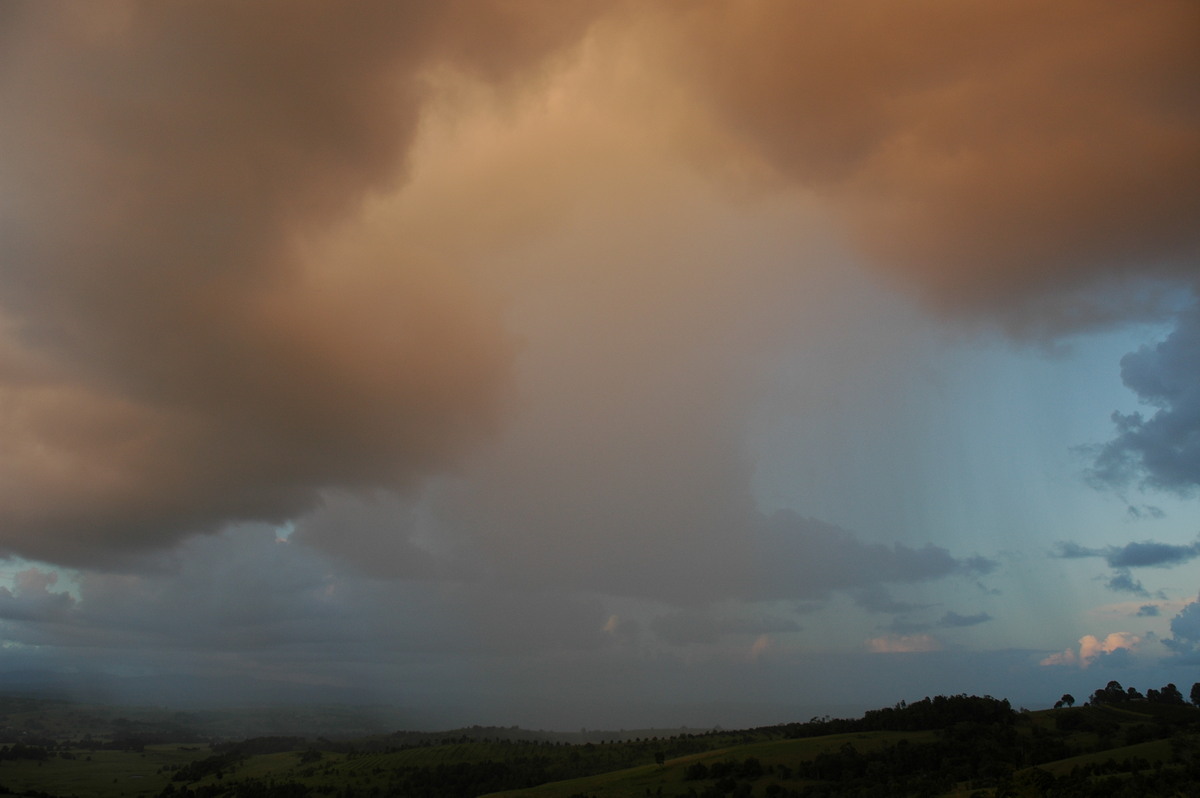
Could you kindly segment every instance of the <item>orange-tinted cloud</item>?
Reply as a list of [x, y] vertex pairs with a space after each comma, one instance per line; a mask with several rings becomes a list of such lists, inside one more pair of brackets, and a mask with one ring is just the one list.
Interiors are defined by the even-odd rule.
[[966, 4], [945, 0], [900, 4], [872, 0], [844, 3], [755, 0], [742, 3], [693, 3], [663, 22], [663, 37], [673, 45], [681, 82], [696, 92], [720, 123], [786, 180], [820, 189], [838, 206], [861, 246], [882, 268], [913, 284], [942, 309], [959, 314], [986, 309], [1017, 313], [1018, 322], [1055, 329], [1093, 322], [1104, 307], [1042, 301], [1041, 294], [1069, 291], [1117, 277], [1150, 273], [1194, 278], [1200, 238], [1194, 224], [1200, 213], [1200, 52], [1196, 45], [1200, 6], [1183, 0], [1136, 4], [1101, 2]]
[[1085, 669], [1101, 657], [1119, 652], [1132, 653], [1140, 647], [1142, 640], [1139, 636], [1124, 632], [1115, 632], [1109, 634], [1102, 640], [1093, 635], [1085, 635], [1080, 639], [1078, 653], [1071, 648], [1048, 656], [1040, 661], [1041, 666], [1076, 665]]
[[[697, 217], [691, 190], [656, 194], [643, 186], [698, 160], [723, 176], [739, 171], [810, 190], [838, 214], [875, 262], [953, 312], [1004, 311], [1043, 328], [1095, 322], [1094, 310], [1044, 298], [1132, 273], [1192, 277], [1200, 196], [1194, 5], [1184, 2], [967, 5], [941, 0], [902, 6], [884, 3], [702, 2], [669, 5], [526, 2], [363, 3], [52, 6], [7, 6], [0, 27], [0, 186], [0, 550], [65, 562], [92, 562], [114, 549], [162, 544], [237, 519], [288, 520], [316, 505], [325, 489], [399, 489], [448, 466], [499, 425], [516, 347], [492, 288], [526, 284], [479, 277], [487, 269], [455, 259], [516, 229], [532, 235], [572, 198], [625, 191], [624, 203], [557, 253], [570, 280], [596, 280], [557, 311], [571, 331], [555, 380], [585, 378], [576, 393], [626, 402], [648, 432], [626, 448], [612, 445], [602, 423], [580, 432], [582, 416], [561, 410], [559, 449], [603, 437], [639, 517], [655, 529], [704, 530], [716, 540], [752, 517], [743, 464], [734, 453], [746, 392], [732, 389], [753, 335], [731, 343], [709, 330], [718, 314], [754, 316], [764, 291], [741, 289], [770, 270], [744, 262], [770, 259], [731, 234], [725, 250], [677, 244], [718, 215]], [[487, 86], [488, 103], [538, 95], [512, 112], [555, 121], [520, 143], [527, 149], [490, 170], [457, 173], [414, 200], [401, 191], [432, 102], [463, 88], [445, 75]], [[589, 483], [545, 457], [548, 484], [567, 483], [533, 521], [571, 529], [597, 499]], [[357, 240], [364, 209], [386, 194], [407, 217], [386, 248]], [[674, 506], [644, 510], [637, 462], [658, 476], [693, 471]], [[624, 238], [646, 260], [574, 271], [585, 252]], [[670, 416], [680, 443], [652, 459], [637, 457]], [[624, 145], [618, 169], [578, 144], [587, 135]], [[577, 397], [535, 385], [553, 412]], [[679, 397], [717, 397], [681, 420]], [[511, 502], [503, 478], [475, 491]], [[584, 81], [554, 81], [583, 62]], [[691, 500], [720, 495], [722, 514]], [[620, 115], [598, 134], [590, 119]], [[607, 176], [640, 173], [640, 187]], [[433, 195], [437, 214], [413, 207]], [[641, 524], [617, 533], [642, 540]], [[577, 561], [573, 540], [561, 556]]]
[[587, 5], [522, 7], [504, 3], [217, 3], [198, 5], [21, 6], [7, 15], [5, 54], [0, 66], [3, 273], [0, 447], [0, 551], [69, 562], [96, 561], [112, 546], [156, 544], [240, 518], [282, 520], [316, 504], [320, 488], [394, 488], [445, 464], [493, 426], [512, 351], [495, 308], [437, 258], [400, 248], [348, 258], [324, 245], [337, 226], [353, 221], [367, 196], [398, 184], [415, 134], [428, 70], [446, 62], [499, 83], [527, 73], [563, 42], [573, 41], [591, 15]]

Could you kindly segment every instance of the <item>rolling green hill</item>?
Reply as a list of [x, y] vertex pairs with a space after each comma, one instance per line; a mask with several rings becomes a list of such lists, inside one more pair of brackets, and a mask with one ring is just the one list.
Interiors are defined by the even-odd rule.
[[941, 696], [872, 711], [857, 719], [824, 719], [748, 730], [660, 735], [569, 744], [556, 735], [482, 727], [435, 734], [407, 732], [337, 740], [299, 736], [258, 737], [239, 741], [144, 741], [136, 733], [168, 733], [152, 716], [119, 722], [93, 707], [0, 702], [10, 723], [0, 741], [0, 794], [50, 798], [156, 798], [281, 798], [391, 796], [418, 798], [719, 798], [831, 798], [835, 796], [959, 796], [975, 798], [1051, 795], [1074, 796], [1192, 796], [1200, 794], [1200, 708], [1130, 694], [1098, 691], [1086, 706], [1016, 713], [1005, 700], [972, 696]]

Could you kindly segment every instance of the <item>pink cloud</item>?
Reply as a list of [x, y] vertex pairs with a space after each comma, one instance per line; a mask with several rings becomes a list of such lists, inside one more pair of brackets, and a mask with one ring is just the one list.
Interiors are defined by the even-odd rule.
[[1109, 634], [1102, 640], [1093, 635], [1086, 635], [1080, 638], [1078, 655], [1072, 648], [1048, 656], [1038, 663], [1043, 666], [1064, 666], [1077, 665], [1082, 668], [1088, 668], [1099, 656], [1122, 650], [1133, 652], [1140, 646], [1142, 640], [1139, 636], [1126, 632], [1115, 632]]
[[756, 639], [751, 647], [748, 658], [752, 661], [756, 661], [763, 657], [773, 646], [771, 639], [768, 634], [761, 634]]

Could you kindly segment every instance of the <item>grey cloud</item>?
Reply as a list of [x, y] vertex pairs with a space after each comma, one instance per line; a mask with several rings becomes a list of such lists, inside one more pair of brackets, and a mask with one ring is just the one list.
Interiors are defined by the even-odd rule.
[[1200, 664], [1200, 598], [1186, 605], [1170, 622], [1171, 636], [1163, 638], [1162, 642], [1174, 652], [1174, 656], [1184, 663], [1191, 664]]
[[1157, 605], [1149, 604], [1140, 607], [1136, 614], [1137, 617], [1158, 617], [1160, 614], [1160, 610]]
[[28, 568], [16, 574], [14, 590], [0, 587], [0, 620], [17, 621], [53, 622], [64, 618], [74, 609], [76, 601], [68, 592], [51, 590], [58, 578], [57, 573], [42, 571], [36, 568]]
[[762, 598], [800, 598], [821, 596], [831, 591], [867, 588], [887, 584], [915, 583], [956, 575], [976, 574], [989, 571], [995, 567], [994, 561], [977, 556], [959, 560], [942, 547], [930, 545], [914, 548], [901, 544], [888, 545], [864, 542], [845, 529], [787, 512], [779, 512], [763, 520], [757, 543], [757, 557], [760, 582], [751, 589]]
[[1128, 570], [1120, 570], [1116, 572], [1107, 580], [1106, 585], [1110, 590], [1129, 593], [1140, 596], [1149, 596], [1149, 592], [1145, 588], [1140, 580], [1134, 579]]
[[926, 622], [916, 622], [901, 618], [895, 618], [887, 624], [879, 625], [879, 629], [898, 635], [907, 635], [925, 632], [933, 628], [933, 624]]
[[1137, 543], [1130, 543], [1121, 548], [1110, 550], [1106, 557], [1108, 564], [1115, 568], [1122, 568], [1156, 566], [1165, 567], [1183, 563], [1200, 556], [1200, 542], [1189, 545], [1172, 545], [1148, 541]]
[[887, 590], [880, 585], [874, 585], [853, 592], [852, 596], [856, 604], [867, 611], [875, 613], [901, 613], [910, 612], [921, 609], [927, 605], [921, 605], [895, 600]]
[[938, 626], [942, 628], [957, 628], [968, 627], [978, 625], [992, 620], [992, 616], [985, 612], [965, 616], [949, 610], [938, 622]]
[[1103, 551], [1098, 549], [1090, 548], [1081, 546], [1073, 542], [1059, 542], [1056, 546], [1053, 556], [1068, 559], [1086, 558], [1103, 556]]
[[99, 661], [118, 663], [134, 661], [194, 673], [216, 670], [275, 676], [285, 680], [343, 682], [368, 664], [427, 658], [533, 655], [550, 650], [557, 652], [598, 650], [610, 643], [604, 629], [608, 615], [599, 600], [565, 592], [550, 594], [483, 584], [372, 579], [345, 568], [307, 546], [279, 541], [271, 528], [246, 526], [187, 540], [169, 554], [149, 555], [155, 563], [141, 563], [130, 573], [84, 571], [77, 577], [79, 599], [55, 588], [54, 573], [33, 569], [21, 574], [16, 591], [0, 591], [0, 632], [9, 641], [42, 647], [64, 667], [92, 650]]
[[415, 544], [412, 537], [421, 531], [422, 510], [415, 502], [388, 495], [355, 498], [326, 492], [320, 507], [296, 520], [290, 539], [352, 563], [365, 575], [381, 578], [412, 578], [423, 579], [446, 578], [452, 564]]
[[927, 631], [935, 628], [946, 629], [965, 628], [979, 625], [993, 620], [992, 616], [986, 612], [982, 612], [972, 615], [962, 615], [953, 611], [947, 611], [937, 622], [915, 622], [902, 619], [896, 619], [882, 628], [897, 634], [910, 634]]
[[1130, 542], [1122, 546], [1111, 546], [1103, 548], [1094, 548], [1084, 547], [1072, 542], [1059, 542], [1053, 556], [1066, 559], [1104, 558], [1107, 564], [1114, 569], [1126, 569], [1140, 567], [1168, 567], [1187, 562], [1200, 556], [1200, 541], [1186, 545], [1170, 544], [1153, 541]]
[[1141, 505], [1139, 508], [1130, 504], [1127, 508], [1127, 512], [1132, 518], [1139, 519], [1145, 518], [1160, 519], [1165, 517], [1165, 511], [1156, 506], [1150, 505]]
[[1118, 648], [1111, 651], [1102, 651], [1098, 652], [1092, 661], [1092, 665], [1102, 668], [1111, 669], [1126, 669], [1135, 665], [1136, 661], [1133, 652], [1126, 648]]
[[651, 622], [650, 628], [662, 641], [675, 645], [714, 643], [728, 635], [757, 635], [767, 633], [784, 633], [798, 631], [801, 627], [791, 619], [762, 615], [749, 617], [724, 615], [710, 611], [694, 610], [684, 610], [673, 614], [656, 616]]
[[1112, 414], [1117, 436], [1101, 447], [1095, 457], [1090, 475], [1097, 484], [1110, 487], [1122, 487], [1136, 482], [1142, 486], [1192, 495], [1200, 484], [1200, 303], [1195, 305], [1178, 315], [1174, 329], [1163, 341], [1152, 347], [1147, 346], [1125, 356], [1121, 361], [1123, 382], [1145, 403], [1157, 408], [1148, 418], [1139, 412]]

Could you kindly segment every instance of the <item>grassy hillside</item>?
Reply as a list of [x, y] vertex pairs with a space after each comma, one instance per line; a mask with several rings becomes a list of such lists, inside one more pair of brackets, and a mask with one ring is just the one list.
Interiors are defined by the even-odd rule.
[[[294, 736], [259, 737], [241, 741], [147, 743], [131, 733], [139, 729], [163, 732], [147, 718], [112, 718], [94, 708], [59, 704], [42, 708], [18, 703], [4, 705], [9, 735], [0, 746], [0, 795], [98, 797], [278, 798], [392, 796], [419, 798], [656, 798], [778, 798], [850, 796], [958, 796], [974, 798], [1049, 795], [1090, 796], [1192, 796], [1200, 794], [1200, 708], [1121, 698], [1081, 707], [1015, 713], [1006, 701], [968, 696], [939, 697], [865, 713], [861, 719], [827, 719], [749, 730], [648, 736], [578, 744], [525, 731], [478, 728], [433, 734], [402, 732], [340, 740]], [[94, 734], [104, 726], [111, 733], [104, 738]], [[71, 717], [80, 719], [80, 728], [70, 728]]]
[[[555, 798], [559, 796], [588, 795], [597, 798], [642, 798], [648, 794], [670, 796], [682, 795], [725, 779], [752, 785], [750, 794], [767, 795], [771, 785], [785, 784], [798, 762], [813, 762], [820, 754], [831, 754], [849, 745], [862, 752], [875, 752], [902, 742], [919, 743], [932, 740], [934, 732], [862, 732], [798, 739], [773, 740], [736, 746], [667, 760], [661, 765], [653, 764], [529, 788], [489, 794], [486, 798]], [[699, 779], [699, 765], [710, 777], [715, 771], [726, 775]]]

